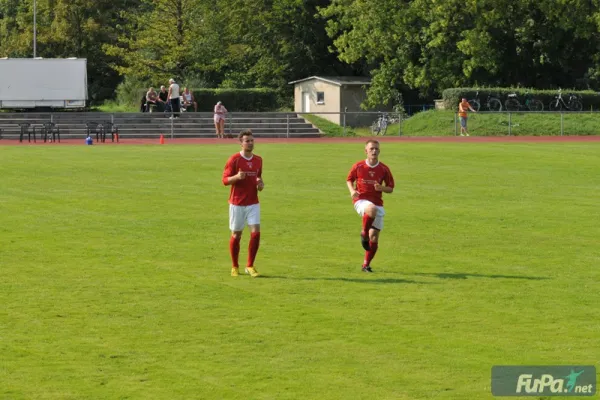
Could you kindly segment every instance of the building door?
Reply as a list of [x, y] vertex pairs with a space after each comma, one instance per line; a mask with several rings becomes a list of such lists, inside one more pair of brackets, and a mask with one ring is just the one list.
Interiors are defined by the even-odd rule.
[[310, 112], [310, 93], [304, 92], [302, 94], [302, 112]]

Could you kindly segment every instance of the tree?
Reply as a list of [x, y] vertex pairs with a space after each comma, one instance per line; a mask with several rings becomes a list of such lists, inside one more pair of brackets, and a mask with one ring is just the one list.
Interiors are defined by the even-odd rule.
[[328, 19], [327, 29], [339, 58], [349, 64], [364, 60], [370, 64], [373, 83], [369, 91], [369, 103], [373, 104], [391, 99], [398, 86], [404, 84], [420, 90], [422, 94], [440, 93], [444, 88], [468, 85], [509, 85], [545, 88], [560, 86], [573, 87], [590, 74], [590, 68], [598, 57], [598, 18], [594, 19], [593, 15], [598, 15], [598, 0], [524, 0], [517, 2], [510, 0], [380, 0], [377, 4], [356, 0], [333, 0], [329, 6], [321, 10], [321, 15]]
[[352, 72], [353, 68], [341, 62], [327, 50], [332, 43], [326, 34], [324, 27], [324, 21], [316, 16], [318, 7], [329, 4], [329, 0], [256, 0], [251, 2], [239, 0], [230, 1], [218, 0], [203, 7], [203, 20], [198, 34], [194, 39], [195, 53], [199, 56], [198, 67], [204, 71], [210, 71], [212, 84], [229, 87], [246, 87], [263, 86], [284, 89], [288, 88], [289, 81], [312, 75], [325, 74], [330, 75]]
[[[109, 41], [114, 37], [115, 15], [113, 9], [128, 5], [135, 5], [138, 1], [126, 0], [37, 0], [36, 24], [37, 28], [37, 56], [47, 58], [59, 58], [72, 57], [87, 58], [89, 94], [92, 102], [97, 102], [112, 96], [119, 78], [109, 64], [110, 60], [101, 50], [101, 44]], [[0, 0], [0, 38], [0, 52], [2, 56], [15, 57], [33, 57], [33, 0], [25, 2], [14, 0]]]
[[127, 21], [125, 30], [129, 35], [119, 35], [117, 43], [113, 44], [108, 43], [103, 46], [104, 51], [109, 55], [115, 57], [119, 60], [114, 66], [119, 73], [135, 80], [165, 82], [172, 77], [180, 80], [188, 74], [193, 67], [195, 57], [193, 53], [192, 39], [197, 23], [201, 18], [198, 2], [193, 0], [142, 0], [140, 7], [122, 13], [123, 19]]

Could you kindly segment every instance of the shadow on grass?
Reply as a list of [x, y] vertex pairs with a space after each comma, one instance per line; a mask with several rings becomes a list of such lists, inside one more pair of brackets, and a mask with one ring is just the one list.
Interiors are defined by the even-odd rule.
[[546, 280], [551, 278], [543, 277], [526, 276], [510, 275], [482, 274], [459, 273], [415, 273], [412, 275], [423, 276], [428, 276], [437, 277], [441, 279], [458, 279], [479, 278], [489, 278], [496, 279], [500, 278], [505, 279], [512, 279], [535, 280]]
[[289, 279], [293, 280], [314, 281], [337, 281], [346, 282], [365, 283], [388, 284], [437, 284], [433, 282], [416, 281], [407, 279], [387, 278], [376, 278], [374, 279], [370, 278], [374, 275], [366, 275], [366, 273], [364, 278], [329, 277], [319, 278], [302, 278], [285, 276], [267, 275], [261, 275], [258, 279]]

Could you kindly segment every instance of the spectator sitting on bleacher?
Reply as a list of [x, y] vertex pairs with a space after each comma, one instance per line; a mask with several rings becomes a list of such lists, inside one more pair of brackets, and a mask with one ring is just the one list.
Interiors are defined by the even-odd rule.
[[168, 108], [168, 92], [165, 86], [164, 85], [160, 87], [160, 91], [158, 94], [158, 99], [159, 111], [166, 111]]
[[140, 108], [140, 112], [146, 112], [146, 95], [143, 95], [142, 100], [141, 98]]
[[158, 95], [152, 86], [151, 86], [146, 94], [146, 111], [148, 112], [152, 112], [152, 106], [157, 107], [158, 105]]
[[197, 113], [197, 103], [191, 91], [186, 87], [183, 92], [182, 97], [183, 102], [182, 103], [184, 109], [188, 109], [186, 108], [193, 105], [195, 113], [196, 111]]

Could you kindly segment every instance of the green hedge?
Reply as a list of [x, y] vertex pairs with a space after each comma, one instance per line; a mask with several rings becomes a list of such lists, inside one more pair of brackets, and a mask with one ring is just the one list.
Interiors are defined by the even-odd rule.
[[270, 111], [278, 109], [278, 94], [276, 90], [264, 88], [256, 88], [254, 89], [191, 89], [198, 104], [198, 111], [213, 111], [215, 104], [221, 100], [228, 110], [241, 112], [248, 111]]
[[[504, 109], [504, 104], [507, 99], [508, 94], [515, 93], [517, 94], [522, 105], [525, 99], [525, 94], [528, 93], [536, 99], [540, 100], [544, 105], [544, 110], [548, 110], [550, 102], [554, 99], [558, 92], [557, 90], [541, 90], [522, 88], [451, 88], [443, 91], [442, 96], [445, 108], [451, 110], [457, 109], [459, 102], [463, 97], [469, 100], [474, 99], [477, 92], [479, 89], [479, 99], [480, 103], [484, 109], [488, 94], [499, 99], [502, 103]], [[568, 103], [568, 95], [571, 93], [576, 94], [583, 105], [583, 111], [597, 110], [600, 109], [600, 94], [591, 90], [583, 91], [579, 91], [562, 89], [563, 99]]]
[[[198, 112], [212, 112], [216, 103], [221, 100], [224, 106], [230, 111], [247, 112], [254, 112], [271, 111], [279, 109], [280, 105], [280, 94], [277, 90], [266, 88], [240, 89], [198, 89], [190, 88], [198, 105]], [[142, 98], [146, 93], [148, 89], [138, 89], [135, 98], [139, 99], [136, 105], [138, 108]], [[183, 93], [183, 87], [180, 87], [181, 93]], [[160, 90], [155, 88], [158, 92]]]

